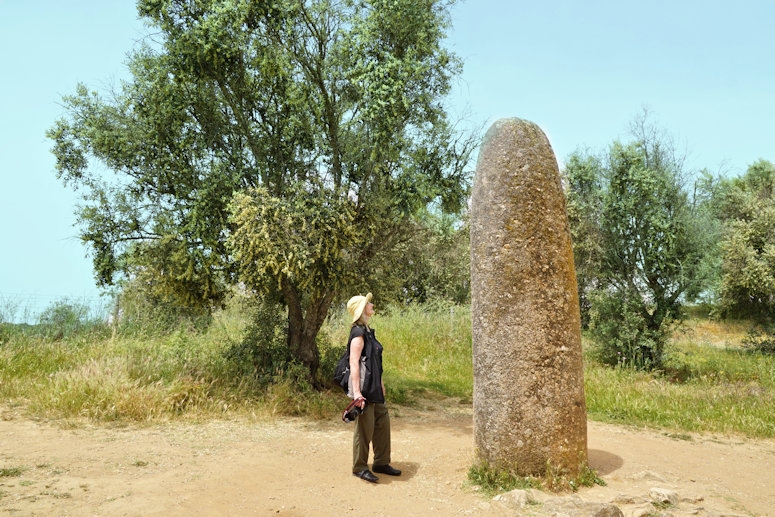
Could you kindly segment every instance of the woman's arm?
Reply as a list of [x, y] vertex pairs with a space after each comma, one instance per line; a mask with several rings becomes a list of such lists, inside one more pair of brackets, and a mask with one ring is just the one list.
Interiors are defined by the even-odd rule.
[[[360, 383], [360, 358], [364, 345], [364, 340], [362, 336], [359, 336], [352, 339], [350, 345], [350, 354], [349, 358], [350, 370], [350, 385], [352, 389], [354, 399], [362, 398]], [[361, 410], [366, 405], [362, 403], [361, 406]]]

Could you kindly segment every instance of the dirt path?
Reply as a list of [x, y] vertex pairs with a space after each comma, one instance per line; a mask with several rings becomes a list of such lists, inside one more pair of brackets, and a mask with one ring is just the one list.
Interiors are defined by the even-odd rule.
[[[0, 477], [0, 515], [202, 516], [467, 515], [483, 516], [541, 514], [540, 505], [515, 511], [466, 487], [466, 473], [472, 462], [472, 427], [470, 407], [461, 406], [438, 411], [393, 410], [393, 464], [405, 472], [400, 478], [383, 477], [375, 486], [350, 476], [351, 427], [338, 421], [313, 425], [296, 419], [261, 423], [247, 420], [165, 424], [149, 428], [82, 427], [69, 429], [25, 419], [9, 409], [0, 410], [0, 467], [8, 474], [21, 467], [21, 475]], [[675, 515], [775, 515], [775, 442], [713, 437], [674, 438], [665, 434], [589, 422], [590, 462], [608, 485], [580, 490], [577, 496], [587, 502], [615, 502], [628, 516], [655, 509], [648, 500], [650, 489], [657, 487], [674, 490], [682, 501], [670, 511]]]

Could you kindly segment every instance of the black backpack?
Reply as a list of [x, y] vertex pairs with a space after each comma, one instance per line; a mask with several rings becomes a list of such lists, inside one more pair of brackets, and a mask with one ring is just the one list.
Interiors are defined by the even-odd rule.
[[[350, 346], [351, 338], [348, 340], [347, 347], [343, 355], [338, 361], [334, 370], [333, 380], [341, 387], [345, 393], [349, 395], [350, 365], [349, 366]], [[364, 334], [364, 347], [367, 352], [362, 354], [360, 358], [360, 381], [361, 389], [363, 389], [365, 384], [371, 377], [367, 360], [369, 352], [371, 346], [368, 337]]]
[[333, 379], [343, 390], [346, 394], [348, 392], [350, 372], [349, 357], [349, 344], [347, 349], [337, 363], [334, 372]]

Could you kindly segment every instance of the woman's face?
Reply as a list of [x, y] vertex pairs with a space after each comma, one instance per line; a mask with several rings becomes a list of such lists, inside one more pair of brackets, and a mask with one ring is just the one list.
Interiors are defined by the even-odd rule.
[[368, 303], [367, 303], [364, 309], [363, 314], [367, 316], [367, 317], [371, 317], [374, 313], [374, 304], [370, 302]]

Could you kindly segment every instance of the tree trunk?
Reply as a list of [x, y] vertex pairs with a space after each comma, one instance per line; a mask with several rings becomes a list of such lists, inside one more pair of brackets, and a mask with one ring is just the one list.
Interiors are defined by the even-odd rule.
[[282, 291], [288, 307], [288, 345], [294, 359], [298, 360], [308, 368], [310, 381], [316, 386], [315, 378], [320, 362], [320, 356], [316, 341], [316, 337], [327, 315], [335, 294], [333, 291], [324, 291], [313, 295], [306, 307], [303, 306], [302, 298], [289, 280], [282, 279]]

